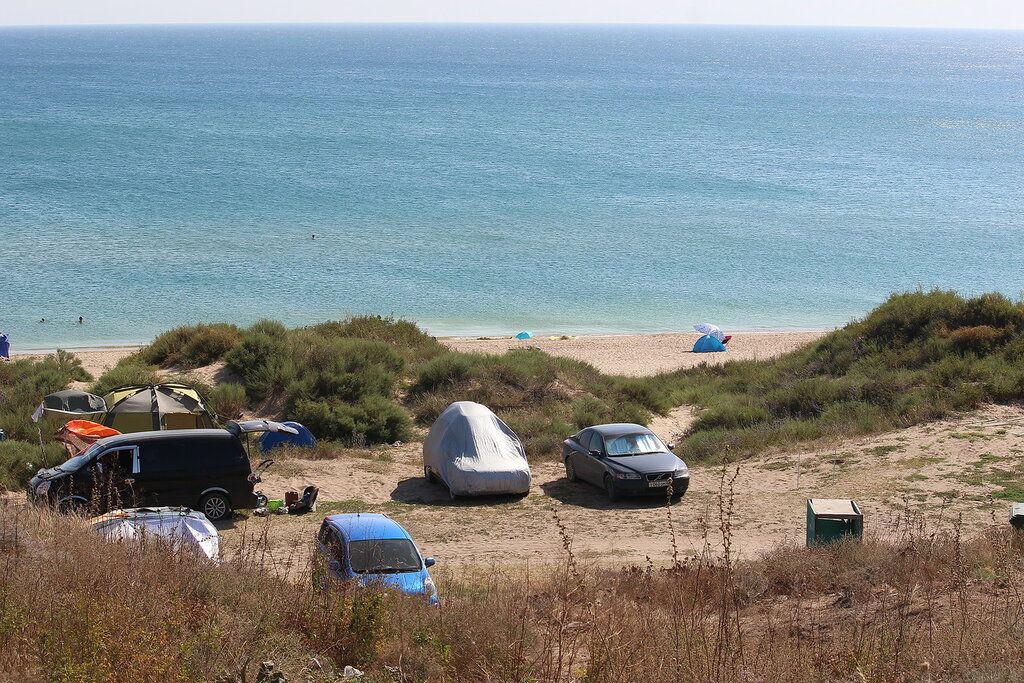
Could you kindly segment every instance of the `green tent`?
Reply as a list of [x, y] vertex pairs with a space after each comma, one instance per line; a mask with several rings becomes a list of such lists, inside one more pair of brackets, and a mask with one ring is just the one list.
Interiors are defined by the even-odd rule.
[[205, 407], [199, 394], [190, 386], [178, 383], [162, 383], [150, 385], [132, 385], [115, 389], [104, 397], [108, 410], [101, 424], [125, 433], [162, 430], [212, 428], [217, 426], [213, 418]]

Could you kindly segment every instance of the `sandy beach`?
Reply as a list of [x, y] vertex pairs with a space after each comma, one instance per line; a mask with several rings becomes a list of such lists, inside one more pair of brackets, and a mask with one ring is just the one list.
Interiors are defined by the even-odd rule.
[[[542, 337], [525, 340], [510, 338], [476, 338], [456, 337], [439, 339], [448, 347], [463, 352], [493, 354], [502, 354], [511, 349], [538, 348], [550, 354], [588, 362], [605, 373], [635, 376], [651, 375], [705, 363], [716, 364], [732, 360], [763, 359], [791, 351], [822, 336], [825, 332], [773, 332], [737, 333], [728, 345], [728, 352], [696, 354], [690, 350], [700, 335], [696, 333], [604, 336], [580, 336], [567, 339]], [[82, 362], [85, 369], [97, 377], [139, 346], [79, 350], [70, 349]], [[40, 357], [45, 354], [19, 354], [14, 357]]]

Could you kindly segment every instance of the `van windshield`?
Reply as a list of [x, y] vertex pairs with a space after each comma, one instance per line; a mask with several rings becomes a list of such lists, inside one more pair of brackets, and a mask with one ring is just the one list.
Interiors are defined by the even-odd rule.
[[94, 444], [82, 453], [71, 458], [55, 468], [61, 471], [71, 473], [76, 472], [88, 463], [99, 450], [99, 444]]
[[350, 564], [353, 572], [363, 574], [369, 573], [374, 574], [418, 572], [422, 566], [419, 554], [412, 542], [407, 539], [376, 539], [370, 540], [353, 541], [349, 543]]

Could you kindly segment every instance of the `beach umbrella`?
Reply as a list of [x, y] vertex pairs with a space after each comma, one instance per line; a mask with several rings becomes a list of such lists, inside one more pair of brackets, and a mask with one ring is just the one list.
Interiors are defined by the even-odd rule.
[[721, 342], [724, 340], [725, 336], [723, 332], [718, 326], [706, 323], [700, 323], [693, 326], [696, 331], [704, 335], [710, 336]]

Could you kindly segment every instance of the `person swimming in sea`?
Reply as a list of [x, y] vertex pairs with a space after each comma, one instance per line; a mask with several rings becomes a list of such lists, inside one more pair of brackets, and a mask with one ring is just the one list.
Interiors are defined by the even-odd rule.
[[39, 322], [42, 323], [48, 322], [47, 321], [44, 316], [44, 318], [41, 318]]
[[79, 316], [78, 320], [78, 324], [83, 324], [84, 322], [84, 318], [81, 316]]

